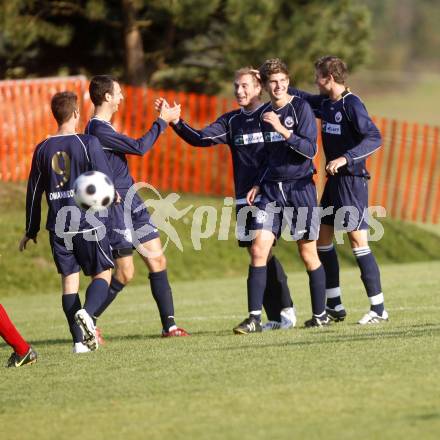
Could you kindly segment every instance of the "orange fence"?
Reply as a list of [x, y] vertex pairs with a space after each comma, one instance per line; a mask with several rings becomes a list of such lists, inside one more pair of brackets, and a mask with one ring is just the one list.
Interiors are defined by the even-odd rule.
[[[383, 136], [383, 147], [368, 160], [367, 165], [372, 177], [370, 184], [370, 205], [384, 205], [390, 217], [438, 224], [440, 215], [440, 164], [439, 127], [380, 118], [374, 118]], [[50, 113], [50, 98], [56, 91], [73, 90], [79, 95], [82, 117], [82, 129], [93, 111], [87, 90], [88, 83], [85, 77], [71, 77], [66, 78], [8, 81], [0, 81], [0, 181], [23, 181], [27, 179], [33, 150], [36, 144], [55, 131], [56, 125]], [[223, 145], [212, 148], [193, 148], [187, 145], [170, 130], [166, 130], [152, 150], [143, 157], [129, 156], [129, 167], [136, 181], [147, 181], [162, 191], [172, 191], [206, 195], [233, 195], [233, 171], [228, 147]], [[164, 95], [169, 102], [178, 101], [182, 106], [182, 117], [196, 128], [202, 127], [212, 121], [219, 115], [236, 107], [233, 100], [189, 93], [156, 90], [126, 86], [124, 90], [125, 98], [113, 122], [115, 128], [133, 137], [139, 137], [149, 128], [156, 117], [153, 107], [154, 98]], [[324, 160], [321, 145], [316, 161], [318, 171], [316, 181], [321, 191], [325, 180]]]

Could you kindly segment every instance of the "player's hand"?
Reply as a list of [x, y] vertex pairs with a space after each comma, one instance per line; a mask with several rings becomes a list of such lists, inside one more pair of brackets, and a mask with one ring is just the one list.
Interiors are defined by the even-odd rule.
[[260, 192], [260, 188], [259, 186], [255, 186], [247, 193], [246, 200], [248, 204], [249, 205], [253, 205], [254, 201], [256, 197]]
[[250, 73], [254, 74], [259, 81], [261, 81], [261, 77], [260, 73], [258, 69], [250, 69]]
[[343, 166], [347, 164], [347, 160], [346, 157], [342, 156], [336, 159], [329, 162], [326, 166], [326, 170], [328, 174], [333, 175], [337, 174], [339, 169]]
[[30, 240], [31, 240], [36, 244], [37, 244], [37, 240], [35, 236], [35, 238], [31, 238], [25, 235], [24, 235], [19, 244], [19, 251], [21, 252], [26, 249], [27, 242]]
[[122, 198], [118, 191], [115, 191], [114, 204], [120, 204], [122, 202]]
[[178, 104], [174, 102], [174, 106], [170, 107], [166, 102], [164, 99], [164, 103], [162, 105], [159, 117], [167, 122], [168, 124], [172, 122], [176, 124], [179, 120], [180, 118], [181, 108], [180, 104]]
[[162, 109], [162, 106], [168, 106], [168, 104], [166, 100], [162, 97], [158, 97], [160, 98], [155, 99], [154, 103], [154, 107], [157, 112], [160, 113]]
[[286, 127], [285, 128], [281, 122], [279, 116], [274, 112], [273, 111], [269, 112], [263, 113], [262, 120], [272, 125], [275, 130], [282, 135], [285, 139], [289, 138], [291, 134], [289, 130]]

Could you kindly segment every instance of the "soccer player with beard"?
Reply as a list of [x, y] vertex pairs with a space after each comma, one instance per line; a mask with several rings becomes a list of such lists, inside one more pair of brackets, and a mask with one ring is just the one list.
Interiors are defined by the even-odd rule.
[[256, 203], [256, 196], [261, 193], [261, 199], [257, 204], [260, 209], [252, 224], [257, 233], [251, 248], [251, 262], [248, 281], [249, 316], [234, 329], [235, 332], [245, 334], [259, 331], [261, 327], [260, 319], [263, 296], [267, 277], [267, 257], [276, 238], [280, 237], [282, 227], [285, 221], [290, 226], [291, 238], [297, 242], [299, 253], [308, 272], [313, 315], [311, 319], [305, 322], [305, 327], [321, 327], [330, 323], [325, 310], [325, 271], [318, 257], [316, 244], [319, 228], [319, 212], [316, 208], [317, 204], [316, 189], [312, 178], [315, 171], [313, 163], [313, 159], [317, 152], [317, 131], [315, 119], [309, 104], [300, 98], [288, 95], [289, 73], [285, 64], [280, 59], [269, 59], [259, 69], [262, 82], [269, 94], [271, 100], [263, 109], [261, 117], [264, 140], [270, 151], [267, 167], [262, 176], [260, 185], [255, 186], [247, 195], [248, 204]]
[[[173, 130], [190, 145], [198, 147], [209, 147], [221, 144], [227, 144], [231, 152], [233, 165], [237, 222], [238, 243], [240, 247], [246, 247], [249, 253], [251, 242], [251, 236], [249, 228], [252, 216], [246, 201], [246, 194], [258, 180], [259, 174], [262, 166], [267, 160], [267, 154], [261, 129], [260, 115], [263, 105], [261, 98], [262, 87], [257, 74], [251, 67], [245, 67], [235, 71], [234, 92], [238, 104], [241, 108], [224, 114], [211, 124], [200, 130], [194, 129], [180, 118], [172, 123]], [[263, 330], [287, 329], [296, 326], [296, 315], [287, 282], [287, 277], [281, 264], [270, 251], [267, 258], [267, 279], [264, 291], [264, 305], [269, 321], [263, 325]], [[161, 98], [155, 102], [157, 111], [169, 104]]]
[[[162, 337], [189, 335], [184, 329], [177, 327], [174, 317], [174, 308], [172, 292], [168, 279], [167, 268], [167, 261], [164, 255], [158, 231], [150, 220], [150, 216], [140, 197], [135, 193], [129, 207], [129, 213], [131, 220], [131, 225], [126, 225], [124, 217], [124, 203], [128, 192], [134, 183], [129, 171], [126, 156], [131, 154], [141, 156], [151, 149], [170, 121], [180, 117], [180, 106], [163, 109], [160, 115], [146, 134], [137, 140], [116, 131], [111, 124], [112, 116], [118, 111], [119, 105], [123, 97], [120, 84], [108, 75], [100, 75], [92, 78], [89, 88], [90, 97], [95, 107], [95, 113], [86, 126], [85, 132], [98, 138], [108, 158], [113, 174], [115, 188], [121, 197], [121, 203], [113, 207], [112, 214], [113, 231], [110, 238], [115, 266], [115, 271], [112, 277], [107, 299], [103, 306], [94, 314], [95, 324], [97, 319], [111, 303], [119, 293], [134, 276], [133, 251], [134, 245], [147, 267], [152, 294], [158, 306], [162, 327]], [[138, 235], [135, 231], [141, 231]]]
[[[330, 318], [335, 321], [345, 320], [346, 312], [341, 300], [341, 290], [339, 280], [339, 265], [336, 251], [333, 242], [335, 230], [347, 231], [353, 253], [361, 272], [361, 276], [370, 304], [370, 310], [357, 322], [362, 325], [369, 324], [377, 324], [388, 320], [388, 314], [384, 307], [384, 297], [381, 285], [379, 268], [368, 244], [368, 183], [370, 176], [366, 168], [366, 158], [381, 147], [381, 134], [369, 116], [363, 102], [346, 87], [346, 80], [348, 71], [345, 63], [339, 58], [332, 56], [324, 56], [315, 62], [315, 79], [320, 95], [314, 95], [294, 89], [290, 90], [309, 102], [316, 115], [322, 122], [322, 140], [327, 163], [326, 169], [328, 177], [321, 200], [322, 209], [333, 207], [333, 214], [323, 216], [318, 243], [318, 252], [326, 272], [327, 312]], [[342, 210], [343, 215], [335, 215], [337, 210]]]
[[[77, 96], [71, 92], [61, 92], [54, 95], [51, 101], [51, 108], [58, 125], [58, 131], [37, 145], [33, 155], [26, 196], [26, 232], [19, 245], [20, 251], [24, 251], [29, 240], [36, 242], [41, 220], [41, 198], [45, 192], [48, 208], [46, 227], [48, 231], [53, 258], [62, 282], [62, 304], [74, 343], [73, 352], [78, 353], [96, 350], [98, 346], [95, 327], [91, 317], [102, 305], [107, 295], [113, 266], [109, 241], [107, 235], [108, 217], [85, 213], [75, 205], [73, 184], [77, 177], [86, 172], [96, 170], [112, 177], [107, 159], [96, 137], [75, 133], [79, 120]], [[78, 293], [80, 281], [79, 269], [92, 279], [86, 291], [85, 303], [82, 308]]]

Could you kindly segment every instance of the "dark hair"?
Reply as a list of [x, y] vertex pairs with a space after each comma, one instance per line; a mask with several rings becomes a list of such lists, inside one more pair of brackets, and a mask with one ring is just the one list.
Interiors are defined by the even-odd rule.
[[51, 102], [51, 108], [54, 118], [60, 126], [71, 118], [74, 111], [78, 111], [77, 95], [72, 92], [65, 91], [57, 93], [52, 97]]
[[115, 80], [109, 75], [97, 75], [92, 78], [90, 82], [89, 88], [89, 92], [91, 100], [95, 106], [101, 105], [105, 100], [105, 94], [108, 93], [112, 95], [114, 90], [114, 84]]
[[332, 75], [336, 83], [345, 84], [348, 74], [348, 69], [346, 63], [339, 58], [335, 56], [325, 56], [318, 59], [315, 63], [315, 67], [316, 71], [320, 73], [323, 77], [327, 77], [330, 75]]
[[289, 76], [289, 72], [287, 66], [283, 61], [278, 58], [270, 59], [265, 61], [259, 69], [260, 74], [262, 82], [266, 83], [270, 75], [278, 73], [283, 73]]

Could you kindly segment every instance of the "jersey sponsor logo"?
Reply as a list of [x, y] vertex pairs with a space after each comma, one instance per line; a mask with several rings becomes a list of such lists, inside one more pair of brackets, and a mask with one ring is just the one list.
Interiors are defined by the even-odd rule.
[[72, 189], [67, 191], [63, 191], [53, 192], [49, 193], [49, 200], [57, 200], [61, 199], [72, 198], [74, 195], [74, 190]]
[[251, 144], [262, 143], [264, 142], [263, 133], [261, 132], [257, 132], [255, 133], [236, 135], [234, 138], [234, 144], [237, 145], [247, 145]]
[[338, 111], [335, 115], [335, 120], [337, 123], [341, 122], [342, 118], [342, 115], [340, 111]]
[[287, 116], [284, 121], [285, 126], [288, 128], [289, 128], [293, 127], [294, 123], [294, 119], [290, 116]]
[[[268, 143], [271, 142], [279, 142], [287, 140], [279, 133], [277, 132], [265, 132], [264, 135], [264, 141]], [[291, 133], [294, 131], [290, 130], [288, 131]]]
[[253, 122], [254, 120], [254, 118], [249, 118], [244, 121], [246, 122]]
[[330, 134], [339, 135], [341, 135], [341, 125], [339, 124], [332, 124], [327, 122], [323, 122], [322, 125], [322, 132]]

